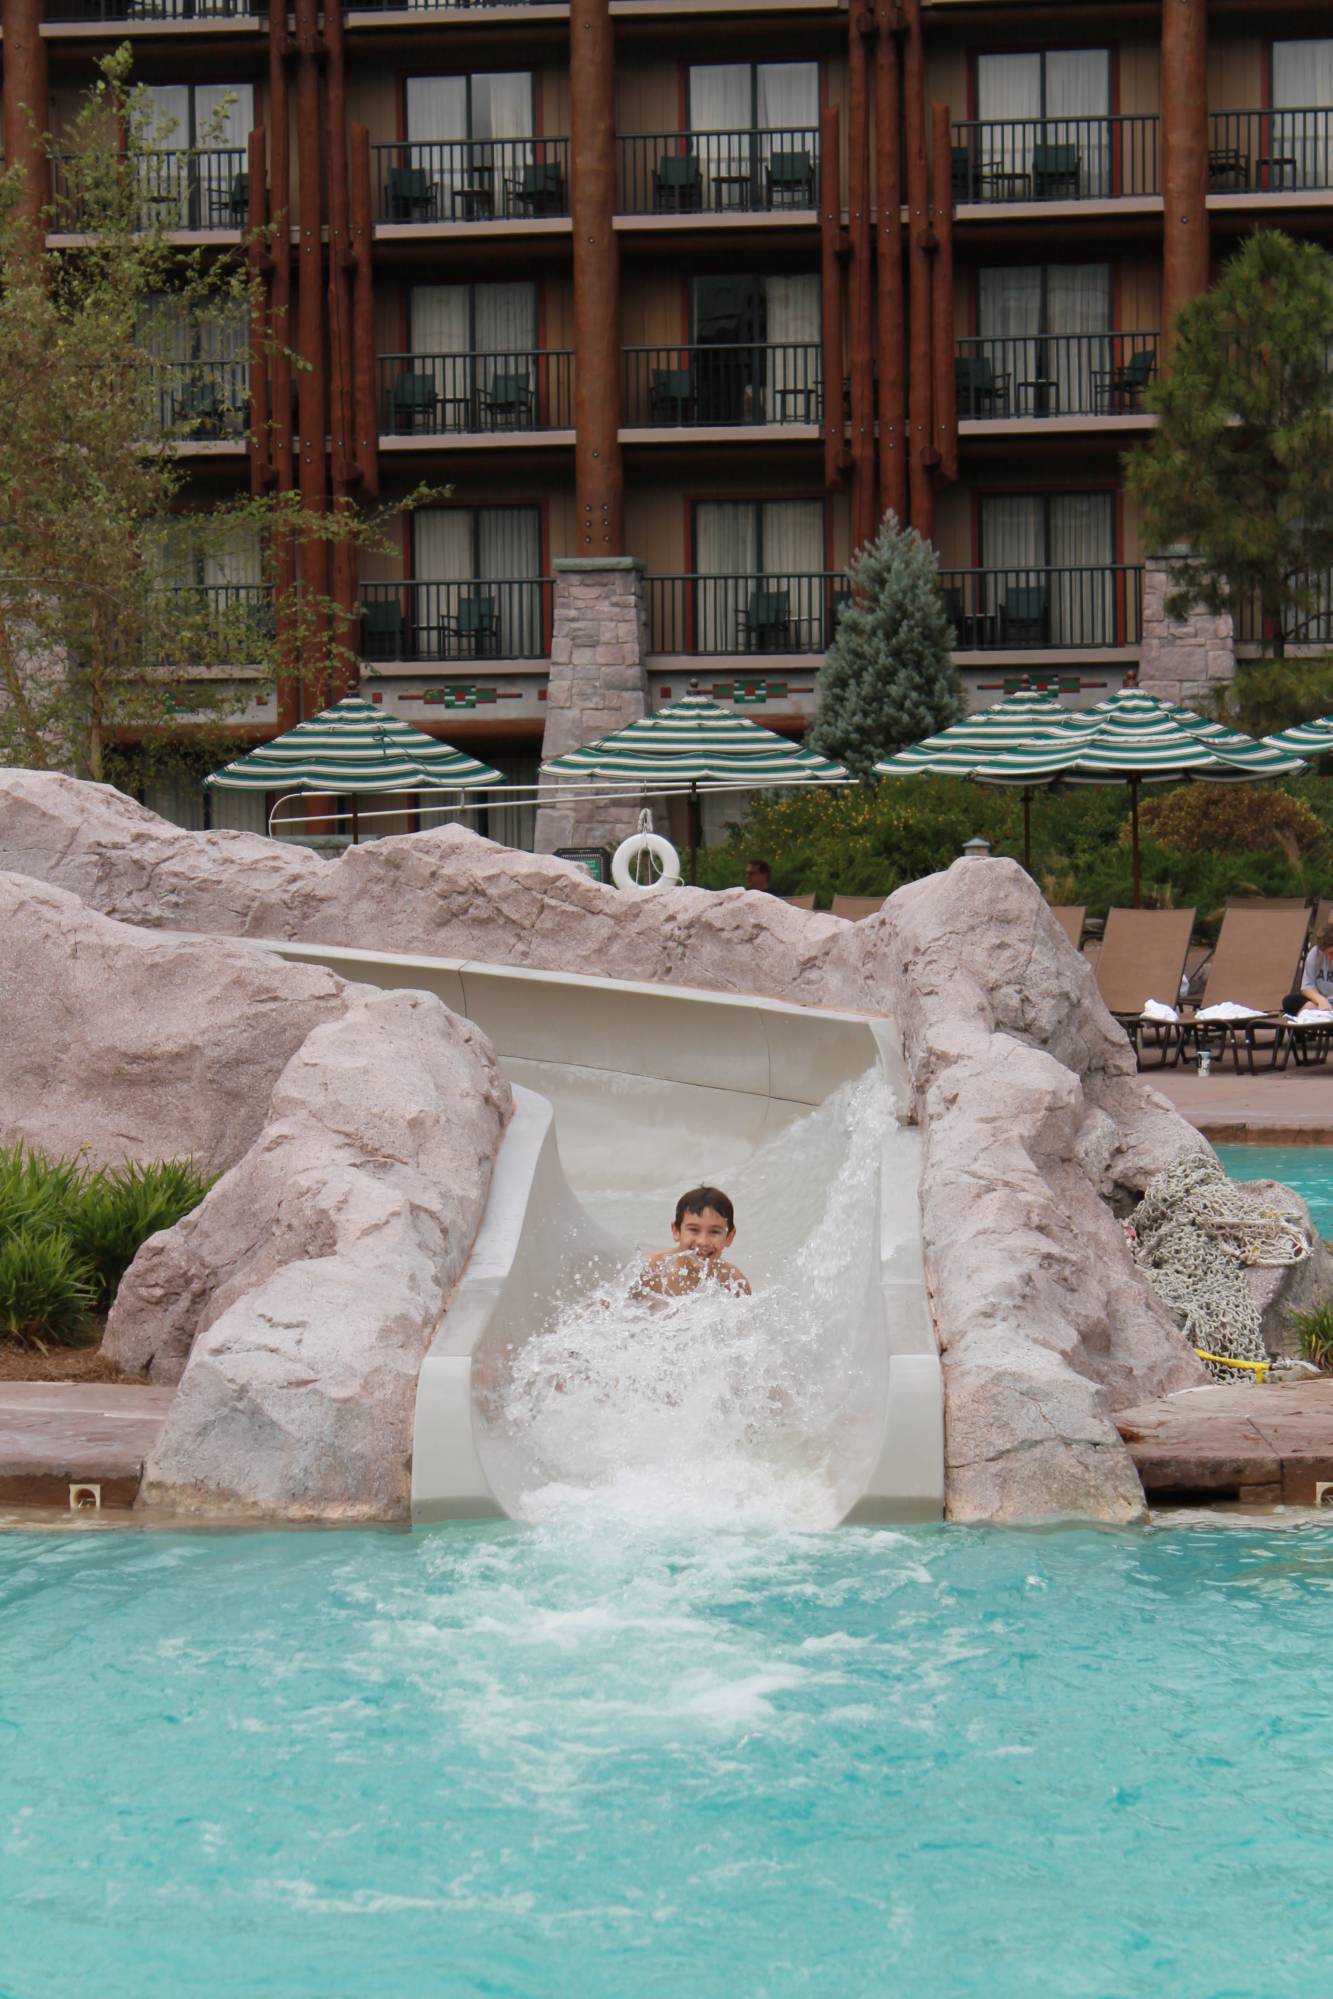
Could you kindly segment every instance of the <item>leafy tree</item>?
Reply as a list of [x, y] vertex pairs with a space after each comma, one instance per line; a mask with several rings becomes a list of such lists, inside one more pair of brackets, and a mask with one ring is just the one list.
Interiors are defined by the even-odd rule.
[[820, 674], [820, 702], [808, 738], [811, 748], [840, 761], [858, 778], [870, 776], [874, 763], [962, 718], [965, 703], [952, 656], [951, 631], [941, 597], [935, 552], [913, 529], [901, 530], [894, 514], [887, 513], [874, 540], [856, 553], [850, 565], [851, 602], [843, 612]]
[[1183, 543], [1193, 560], [1167, 599], [1170, 614], [1184, 617], [1195, 603], [1237, 617], [1256, 604], [1279, 658], [1318, 606], [1319, 578], [1333, 563], [1333, 258], [1315, 244], [1297, 242], [1278, 232], [1262, 231], [1250, 236], [1209, 292], [1180, 308], [1170, 369], [1148, 398], [1160, 419], [1159, 429], [1128, 461], [1128, 484], [1142, 502], [1148, 545], [1164, 549]]
[[325, 514], [304, 509], [295, 494], [243, 496], [207, 507], [181, 505], [188, 468], [175, 446], [197, 431], [189, 389], [209, 372], [163, 360], [162, 324], [189, 327], [192, 351], [246, 353], [252, 281], [245, 249], [186, 251], [170, 240], [172, 202], [161, 198], [165, 156], [183, 186], [189, 154], [161, 152], [173, 140], [145, 92], [129, 83], [129, 51], [107, 58], [62, 144], [53, 221], [82, 240], [62, 247], [35, 240], [21, 205], [21, 168], [0, 173], [0, 606], [0, 761], [101, 778], [113, 745], [131, 739], [152, 748], [190, 736], [233, 735], [238, 713], [282, 679], [299, 679], [320, 692], [339, 675], [355, 675], [355, 657], [332, 600], [281, 582], [280, 550], [308, 537], [358, 545], [376, 541], [380, 523], [350, 508]]

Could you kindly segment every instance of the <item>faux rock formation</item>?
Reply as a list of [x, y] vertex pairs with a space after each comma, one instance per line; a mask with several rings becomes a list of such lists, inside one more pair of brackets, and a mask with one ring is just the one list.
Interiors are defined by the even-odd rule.
[[142, 1501], [211, 1517], [384, 1520], [409, 1517], [412, 1420], [419, 1367], [474, 1239], [511, 1098], [485, 1037], [427, 993], [345, 989], [359, 997], [302, 1043], [276, 1084], [267, 1123], [246, 1154], [182, 1223], [145, 1244], [122, 1285], [108, 1325], [106, 1347], [122, 1367], [181, 1384], [145, 1473]]
[[93, 1165], [189, 1156], [201, 1167], [217, 1171], [235, 1162], [263, 1125], [273, 1084], [312, 1029], [341, 1015], [351, 986], [322, 967], [290, 965], [244, 944], [173, 938], [109, 920], [66, 892], [18, 875], [0, 874], [0, 1144], [24, 1140], [58, 1157], [81, 1153]]

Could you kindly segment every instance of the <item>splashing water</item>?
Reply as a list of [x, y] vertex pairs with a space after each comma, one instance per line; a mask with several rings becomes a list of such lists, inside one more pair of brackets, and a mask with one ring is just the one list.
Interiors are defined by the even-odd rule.
[[505, 1501], [517, 1515], [534, 1521], [586, 1507], [630, 1518], [822, 1527], [835, 1524], [855, 1496], [878, 1447], [887, 1381], [880, 1288], [881, 1153], [897, 1122], [891, 1092], [879, 1073], [871, 1071], [769, 1143], [731, 1181], [739, 1225], [734, 1254], [754, 1286], [749, 1296], [712, 1281], [677, 1299], [635, 1296], [639, 1261], [588, 1293], [557, 1305], [507, 1361], [489, 1412], [521, 1474]]

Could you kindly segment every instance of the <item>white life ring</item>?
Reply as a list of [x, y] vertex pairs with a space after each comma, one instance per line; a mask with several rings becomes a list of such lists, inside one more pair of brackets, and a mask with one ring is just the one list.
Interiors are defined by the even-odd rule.
[[[622, 890], [638, 890], [677, 886], [681, 880], [679, 857], [676, 850], [668, 839], [644, 830], [628, 837], [614, 851], [611, 871], [614, 884]], [[644, 853], [657, 865], [657, 878], [644, 882], [637, 879], [633, 863]]]

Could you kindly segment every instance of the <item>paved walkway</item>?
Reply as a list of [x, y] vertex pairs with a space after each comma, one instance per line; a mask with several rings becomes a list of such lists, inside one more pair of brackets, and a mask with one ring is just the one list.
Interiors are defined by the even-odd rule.
[[1229, 1068], [1215, 1067], [1209, 1077], [1200, 1077], [1193, 1067], [1144, 1070], [1144, 1078], [1169, 1098], [1178, 1110], [1215, 1142], [1234, 1142], [1333, 1144], [1333, 1067], [1236, 1074]]
[[1333, 1378], [1306, 1378], [1298, 1382], [1260, 1385], [1223, 1385], [1189, 1390], [1117, 1413], [1116, 1423], [1131, 1452], [1150, 1501], [1193, 1499], [1261, 1504], [1318, 1505], [1333, 1494]]
[[138, 1492], [144, 1461], [161, 1428], [174, 1395], [174, 1388], [129, 1384], [0, 1383], [0, 1503], [29, 1506], [68, 1507], [71, 1485], [99, 1485], [101, 1506], [129, 1507]]

